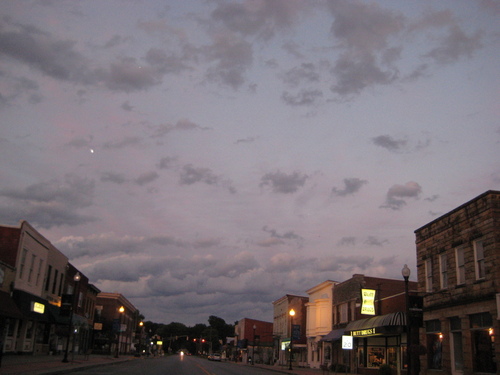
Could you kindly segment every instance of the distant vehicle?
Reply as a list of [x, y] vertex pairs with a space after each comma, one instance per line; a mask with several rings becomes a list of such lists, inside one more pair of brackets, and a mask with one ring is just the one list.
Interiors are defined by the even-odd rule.
[[211, 357], [213, 358], [210, 360], [217, 361], [221, 361], [221, 355], [219, 353], [214, 353]]

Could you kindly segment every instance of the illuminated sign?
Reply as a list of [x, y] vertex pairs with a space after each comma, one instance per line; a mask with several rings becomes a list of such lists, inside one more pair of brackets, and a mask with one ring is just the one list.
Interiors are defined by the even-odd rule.
[[163, 346], [163, 342], [161, 341], [157, 341], [157, 345], [161, 346], [162, 344]]
[[376, 328], [370, 328], [368, 329], [359, 330], [355, 331], [351, 331], [351, 335], [354, 336], [367, 336], [376, 334]]
[[353, 336], [342, 335], [342, 349], [348, 350], [352, 350], [353, 348]]
[[41, 314], [44, 314], [45, 309], [45, 305], [37, 302], [32, 302], [31, 309], [31, 311]]
[[94, 323], [94, 330], [102, 330], [103, 326], [103, 324], [101, 323], [96, 323], [98, 322]]
[[376, 290], [368, 289], [361, 289], [362, 303], [361, 310], [361, 314], [370, 315], [375, 315], [375, 305], [374, 305]]
[[281, 350], [283, 350], [283, 351], [287, 349], [289, 347], [290, 341], [288, 340], [283, 340], [281, 343]]

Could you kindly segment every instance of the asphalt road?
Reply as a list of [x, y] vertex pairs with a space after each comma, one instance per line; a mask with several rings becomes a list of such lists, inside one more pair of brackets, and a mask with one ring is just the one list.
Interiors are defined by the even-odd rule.
[[206, 359], [193, 356], [184, 356], [177, 355], [165, 357], [127, 362], [115, 365], [88, 369], [83, 370], [75, 373], [84, 373], [90, 375], [181, 375], [263, 375], [276, 374], [276, 372], [260, 368], [228, 362], [213, 362]]

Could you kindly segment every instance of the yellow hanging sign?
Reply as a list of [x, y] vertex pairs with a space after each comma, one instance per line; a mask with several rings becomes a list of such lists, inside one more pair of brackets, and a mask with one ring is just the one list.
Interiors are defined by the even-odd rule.
[[361, 289], [362, 300], [361, 313], [361, 314], [370, 315], [375, 315], [375, 298], [376, 290], [370, 289]]

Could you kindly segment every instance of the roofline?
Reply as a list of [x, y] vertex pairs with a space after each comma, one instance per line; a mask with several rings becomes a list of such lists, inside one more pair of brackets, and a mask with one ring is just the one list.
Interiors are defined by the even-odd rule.
[[445, 214], [442, 215], [421, 227], [415, 230], [414, 233], [416, 233], [429, 226], [458, 211], [463, 209], [464, 207], [469, 205], [473, 202], [483, 198], [488, 195], [500, 195], [500, 191], [494, 190], [489, 190], [485, 192], [463, 204], [450, 211]]

